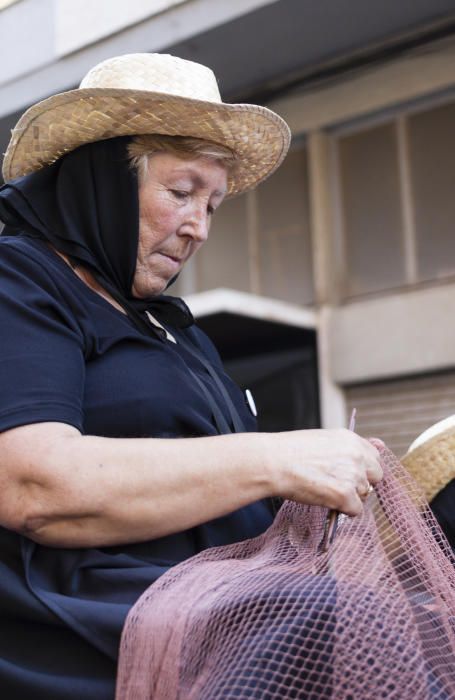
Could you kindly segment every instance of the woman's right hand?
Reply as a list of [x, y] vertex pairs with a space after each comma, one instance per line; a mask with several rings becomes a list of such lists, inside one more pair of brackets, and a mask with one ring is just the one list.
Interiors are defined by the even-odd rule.
[[271, 469], [273, 494], [283, 498], [311, 505], [321, 505], [353, 516], [361, 514], [363, 510], [362, 498], [367, 495], [370, 485], [374, 486], [382, 479], [382, 473], [378, 451], [366, 440], [347, 429], [320, 429], [267, 434], [266, 442], [268, 463]]

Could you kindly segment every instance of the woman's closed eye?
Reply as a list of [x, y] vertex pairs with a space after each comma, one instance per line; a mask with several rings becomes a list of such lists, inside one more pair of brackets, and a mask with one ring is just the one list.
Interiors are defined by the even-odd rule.
[[[183, 202], [187, 200], [191, 196], [191, 192], [184, 190], [174, 189], [170, 189], [171, 194], [177, 199]], [[211, 217], [215, 213], [216, 207], [211, 204], [207, 204], [207, 212]]]
[[187, 199], [190, 195], [189, 191], [175, 189], [171, 189], [170, 191], [173, 195], [176, 198], [183, 201]]

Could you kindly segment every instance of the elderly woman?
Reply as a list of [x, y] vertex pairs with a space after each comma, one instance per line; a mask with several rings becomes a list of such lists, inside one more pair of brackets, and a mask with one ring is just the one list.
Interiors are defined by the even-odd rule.
[[0, 686], [5, 699], [113, 698], [118, 644], [126, 614], [143, 590], [171, 567], [208, 547], [240, 541], [263, 532], [272, 523], [270, 496], [334, 508], [353, 516], [362, 511], [362, 497], [382, 477], [376, 450], [367, 442], [347, 430], [317, 430], [259, 435], [242, 393], [224, 373], [215, 349], [196, 325], [183, 302], [161, 295], [207, 238], [211, 221], [224, 198], [255, 186], [278, 167], [289, 145], [289, 131], [280, 117], [260, 106], [222, 104], [210, 69], [166, 55], [137, 54], [112, 59], [92, 69], [77, 90], [55, 96], [29, 109], [15, 129], [3, 163], [6, 184], [0, 192], [0, 219], [6, 224], [0, 242], [0, 316], [2, 324], [0, 418], [1, 479], [0, 502], [0, 603], [3, 627], [0, 639]]

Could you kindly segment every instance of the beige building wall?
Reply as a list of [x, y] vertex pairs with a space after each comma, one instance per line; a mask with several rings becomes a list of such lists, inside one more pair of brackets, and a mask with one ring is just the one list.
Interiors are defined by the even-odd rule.
[[[330, 156], [330, 132], [341, 123], [357, 122], [360, 118], [375, 118], [383, 110], [406, 110], [410, 103], [427, 98], [429, 105], [438, 98], [442, 104], [453, 101], [450, 91], [455, 85], [455, 45], [442, 45], [399, 61], [363, 72], [325, 88], [271, 104], [287, 119], [295, 134], [307, 133], [312, 163], [310, 171], [313, 190], [312, 232], [316, 301], [319, 308], [319, 334], [321, 375], [320, 382], [323, 424], [327, 426], [337, 425], [343, 416], [340, 405], [345, 401], [344, 422], [356, 396], [349, 386], [362, 387], [371, 404], [378, 405], [377, 379], [390, 380], [387, 395], [392, 396], [397, 379], [414, 376], [417, 383], [424, 378], [439, 387], [436, 373], [455, 367], [455, 287], [454, 283], [455, 255], [448, 262], [447, 279], [432, 279], [423, 284], [416, 279], [416, 222], [411, 219], [418, 207], [410, 204], [409, 154], [402, 133], [403, 123], [397, 118], [397, 132], [399, 165], [395, 187], [401, 190], [401, 209], [403, 236], [404, 280], [400, 288], [353, 299], [346, 298], [349, 271], [346, 259], [346, 237], [339, 236], [343, 217], [334, 189], [336, 163]], [[407, 438], [435, 420], [455, 411], [455, 395], [451, 409], [446, 401], [437, 401], [437, 390], [422, 421], [415, 418], [404, 435], [386, 435], [398, 451], [404, 451]], [[399, 253], [385, 230], [374, 235], [381, 240], [377, 251], [371, 240], [363, 252], [366, 269], [370, 265], [372, 274], [382, 249], [389, 256], [388, 273], [392, 270]], [[389, 410], [383, 396], [381, 408], [371, 423], [371, 412], [365, 403], [359, 411], [369, 415], [370, 421], [365, 424], [366, 431], [376, 428], [379, 433], [384, 430], [384, 415]], [[408, 393], [408, 407], [405, 400], [400, 403], [401, 415], [413, 407], [412, 392]], [[455, 120], [451, 140], [446, 138], [446, 147], [450, 153], [455, 141]], [[390, 166], [385, 172], [386, 178], [392, 182], [394, 175]], [[426, 253], [427, 258], [433, 255], [431, 241]], [[454, 220], [445, 235], [450, 236]]]

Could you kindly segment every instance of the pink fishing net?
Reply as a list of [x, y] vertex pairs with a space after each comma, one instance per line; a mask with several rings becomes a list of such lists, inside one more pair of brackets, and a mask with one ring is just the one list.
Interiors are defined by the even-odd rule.
[[122, 637], [116, 700], [205, 700], [284, 699], [288, 698], [354, 700], [447, 700], [455, 698], [455, 560], [421, 493], [395, 458], [382, 444], [376, 443], [380, 450], [385, 477], [366, 501], [363, 515], [353, 519], [341, 516], [336, 536], [325, 553], [319, 548], [328, 510], [285, 502], [270, 529], [260, 537], [239, 544], [210, 549], [172, 569], [145, 592], [129, 614]]

